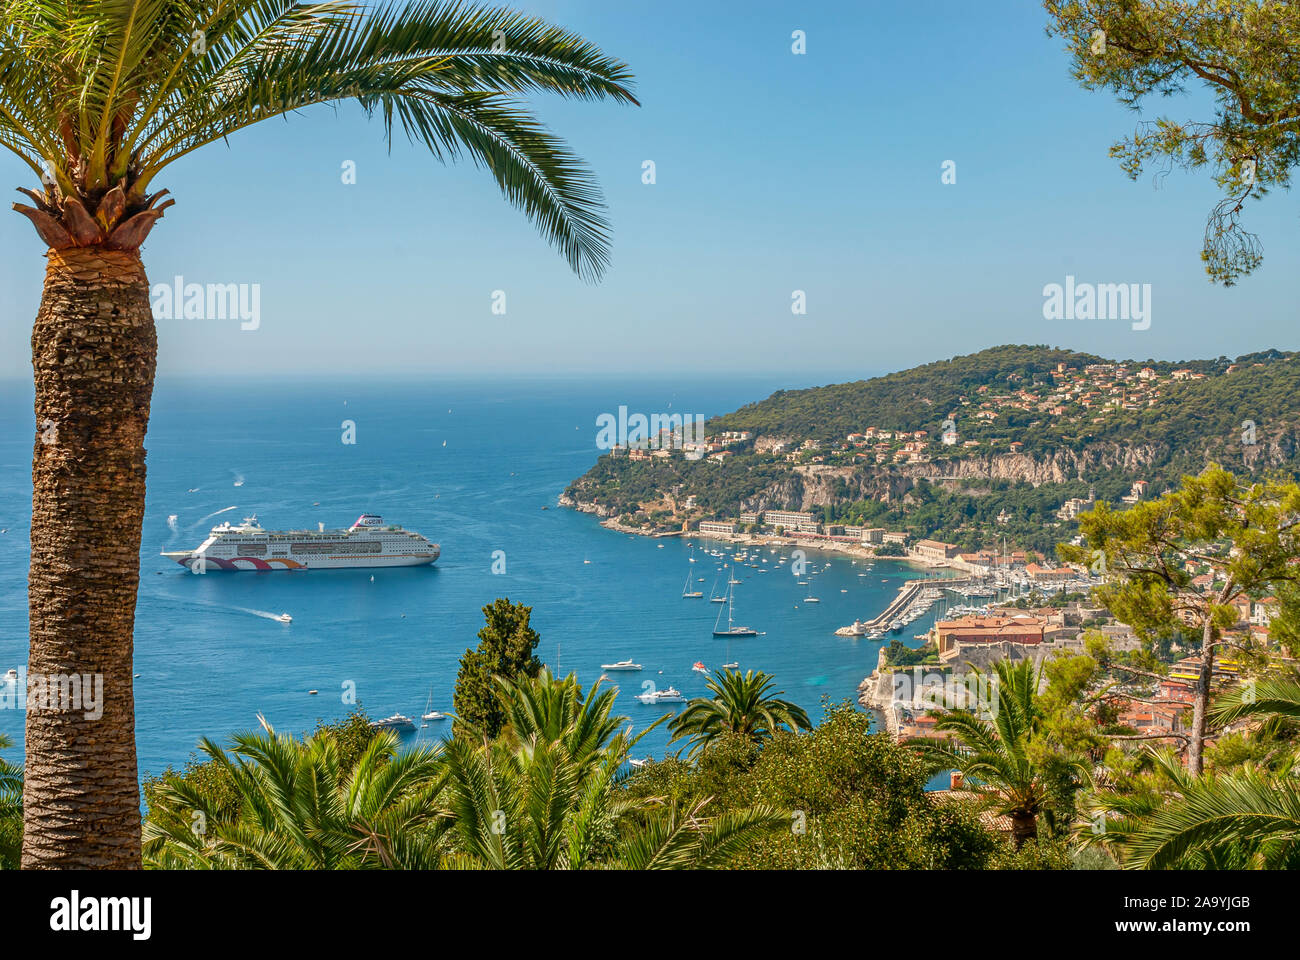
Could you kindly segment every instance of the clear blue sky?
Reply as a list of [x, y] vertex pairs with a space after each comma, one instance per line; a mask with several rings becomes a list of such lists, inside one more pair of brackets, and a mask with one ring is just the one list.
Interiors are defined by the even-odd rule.
[[[1059, 41], [1046, 38], [1042, 8], [1028, 0], [752, 2], [547, 0], [514, 4], [579, 31], [633, 66], [642, 109], [539, 99], [539, 114], [594, 166], [607, 194], [615, 234], [613, 267], [601, 286], [584, 285], [473, 165], [446, 169], [402, 139], [388, 152], [380, 128], [354, 107], [323, 108], [263, 125], [179, 162], [161, 181], [178, 199], [143, 249], [151, 279], [261, 284], [261, 329], [241, 332], [237, 321], [160, 321], [160, 374], [371, 371], [492, 373], [779, 371], [812, 383], [831, 373], [896, 369], [1005, 342], [1049, 343], [1120, 357], [1184, 358], [1297, 347], [1296, 272], [1300, 241], [1293, 197], [1279, 192], [1249, 210], [1249, 223], [1266, 245], [1264, 268], [1230, 291], [1209, 284], [1197, 259], [1205, 217], [1216, 197], [1208, 177], [1175, 173], [1160, 187], [1127, 181], [1106, 151], [1138, 119], [1107, 96], [1077, 89]], [[7, 212], [0, 233], [0, 304], [5, 312], [0, 376], [30, 376], [30, 326], [40, 295], [44, 252], [26, 220]], [[1123, 321], [1044, 321], [1042, 289], [1070, 273], [1081, 281], [1151, 283], [1153, 326], [1138, 333]], [[1179, 119], [1208, 116], [1200, 97], [1155, 104]], [[0, 159], [0, 181], [31, 186], [25, 167]], [[807, 291], [807, 317], [789, 311], [794, 289]], [[791, 31], [807, 33], [807, 55], [791, 55]], [[506, 290], [508, 314], [492, 316], [489, 297]], [[342, 185], [340, 167], [355, 160], [359, 183]], [[657, 163], [657, 185], [640, 183], [645, 159]], [[957, 163], [957, 185], [940, 183], [945, 160]]]

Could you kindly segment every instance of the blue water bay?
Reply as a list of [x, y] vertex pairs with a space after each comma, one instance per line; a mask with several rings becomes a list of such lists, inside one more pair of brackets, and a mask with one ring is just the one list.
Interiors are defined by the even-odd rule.
[[[879, 613], [912, 569], [881, 561], [867, 575], [845, 555], [808, 553], [818, 575], [806, 587], [775, 561], [790, 551], [756, 553], [769, 563], [737, 567], [736, 620], [762, 631], [758, 637], [726, 640], [711, 637], [720, 608], [707, 598], [726, 581], [703, 541], [633, 537], [602, 528], [595, 518], [555, 506], [559, 494], [597, 457], [597, 417], [619, 411], [722, 413], [792, 384], [771, 377], [687, 382], [600, 380], [471, 381], [160, 381], [147, 443], [149, 479], [136, 626], [137, 739], [142, 773], [185, 762], [202, 735], [222, 740], [232, 731], [254, 727], [259, 711], [279, 730], [298, 732], [346, 714], [351, 690], [373, 718], [399, 712], [418, 718], [431, 698], [434, 709], [450, 710], [458, 660], [483, 624], [481, 607], [500, 596], [531, 605], [543, 661], [590, 684], [602, 674], [601, 664], [630, 658], [644, 665], [640, 673], [609, 674], [620, 690], [619, 708], [640, 726], [681, 705], [652, 707], [632, 699], [647, 684], [700, 696], [706, 677], [691, 669], [696, 660], [715, 670], [728, 660], [773, 674], [784, 694], [820, 719], [823, 700], [849, 699], [876, 662], [880, 641], [835, 637], [835, 627]], [[367, 511], [438, 541], [443, 556], [432, 568], [191, 575], [158, 552], [195, 547], [214, 524], [255, 514], [267, 529], [346, 527]], [[0, 387], [0, 625], [0, 671], [26, 663], [26, 588], [33, 424], [30, 385]], [[22, 711], [0, 710], [0, 730], [22, 745]], [[668, 736], [662, 726], [642, 742], [641, 754], [663, 756]], [[443, 735], [449, 723], [418, 729], [407, 739]], [[682, 599], [687, 578], [705, 597]], [[907, 640], [929, 626], [924, 618], [908, 627]], [[292, 624], [271, 619], [289, 611]], [[804, 603], [811, 589], [822, 602]]]

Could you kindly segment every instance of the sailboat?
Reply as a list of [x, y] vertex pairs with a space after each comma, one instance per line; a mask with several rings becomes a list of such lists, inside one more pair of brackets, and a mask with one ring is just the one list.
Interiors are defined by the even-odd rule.
[[689, 571], [684, 584], [682, 595], [683, 598], [702, 598], [704, 594], [700, 590], [691, 590], [691, 579]]
[[726, 603], [726, 591], [721, 595], [717, 595], [715, 591], [718, 581], [718, 576], [715, 576], [715, 580], [710, 590], [710, 595], [709, 599], [711, 603]]
[[727, 606], [728, 626], [726, 630], [719, 630], [722, 611], [720, 609], [713, 632], [713, 637], [748, 637], [757, 636], [758, 632], [753, 628], [745, 626], [734, 626], [733, 612], [734, 608], [734, 586], [729, 586], [727, 597]]
[[426, 705], [426, 710], [421, 714], [421, 719], [426, 722], [422, 726], [427, 726], [427, 722], [433, 721], [441, 721], [447, 719], [446, 715], [437, 711], [431, 709], [433, 691], [431, 687]]

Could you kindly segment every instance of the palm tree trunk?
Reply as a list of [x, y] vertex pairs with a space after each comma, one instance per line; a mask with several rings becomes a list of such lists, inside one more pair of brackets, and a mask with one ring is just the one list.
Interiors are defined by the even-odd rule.
[[[138, 253], [91, 247], [50, 250], [43, 296], [32, 334], [37, 436], [34, 446], [29, 608], [30, 626], [23, 858], [24, 868], [138, 868], [140, 864], [140, 815], [134, 728], [132, 643], [145, 489], [145, 438], [156, 363], [156, 337], [144, 269]], [[102, 717], [83, 700], [35, 703], [33, 692], [46, 680], [80, 674], [83, 686], [102, 681]]]
[[1015, 811], [1010, 814], [1012, 839], [1016, 850], [1020, 850], [1027, 841], [1037, 839], [1038, 832], [1037, 825], [1037, 815], [1031, 812]]

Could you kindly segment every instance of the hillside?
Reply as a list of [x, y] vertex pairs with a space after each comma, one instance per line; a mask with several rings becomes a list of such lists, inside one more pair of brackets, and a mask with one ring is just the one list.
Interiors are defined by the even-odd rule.
[[1210, 459], [1243, 473], [1300, 469], [1300, 354], [1271, 351], [1239, 357], [1178, 362], [1119, 361], [1043, 346], [1002, 346], [869, 380], [779, 393], [707, 422], [703, 438], [661, 436], [606, 453], [565, 491], [565, 504], [649, 529], [680, 529], [683, 523], [765, 509], [812, 510], [825, 520], [892, 527], [973, 546], [997, 535], [1027, 548], [1046, 549], [1073, 532], [1073, 523], [1056, 515], [1071, 497], [1118, 501], [1140, 479], [1154, 495]]

